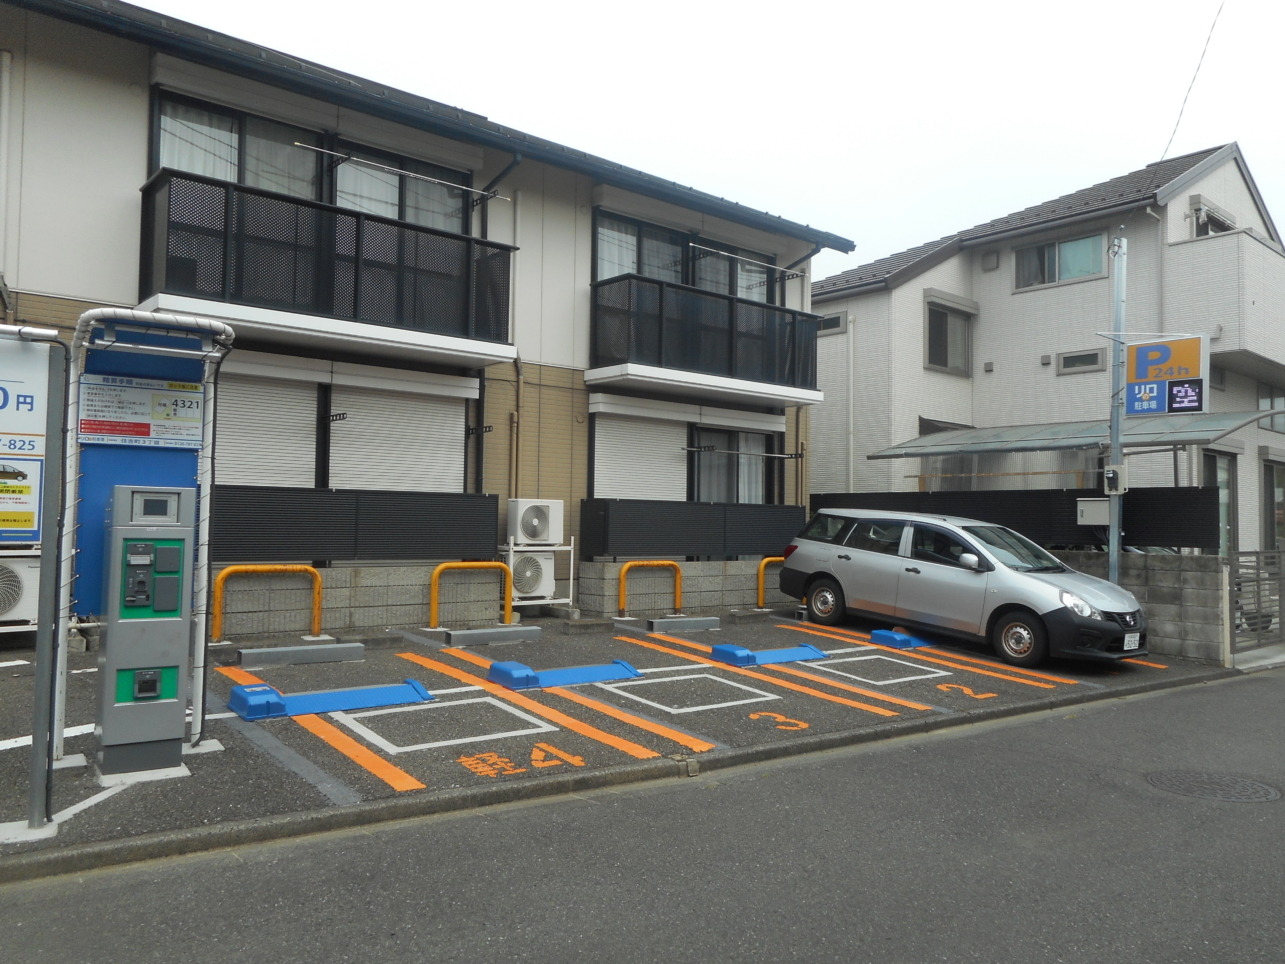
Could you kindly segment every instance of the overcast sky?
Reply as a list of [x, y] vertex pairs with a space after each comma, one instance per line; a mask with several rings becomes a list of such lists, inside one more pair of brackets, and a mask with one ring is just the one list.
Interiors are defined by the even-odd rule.
[[[996, 2], [710, 2], [530, 2], [438, 3], [431, 0], [309, 0], [146, 0], [149, 8], [488, 116], [494, 121], [850, 238], [858, 245], [852, 256], [826, 251], [813, 262], [816, 279], [1144, 166], [1164, 151], [1220, 0], [1080, 0], [1076, 3]], [[1226, 0], [1169, 156], [1238, 140], [1268, 205], [1285, 220], [1285, 142], [1279, 65], [1285, 28], [1285, 2]]]

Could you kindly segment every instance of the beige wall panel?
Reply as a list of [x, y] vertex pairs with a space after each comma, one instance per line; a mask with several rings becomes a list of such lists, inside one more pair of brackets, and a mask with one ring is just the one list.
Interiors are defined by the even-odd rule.
[[22, 116], [22, 152], [20, 204], [8, 214], [20, 219], [20, 240], [16, 259], [10, 256], [10, 284], [26, 290], [117, 304], [137, 304], [140, 188], [146, 179], [149, 115], [147, 50], [143, 47], [37, 15], [30, 15], [19, 108]]

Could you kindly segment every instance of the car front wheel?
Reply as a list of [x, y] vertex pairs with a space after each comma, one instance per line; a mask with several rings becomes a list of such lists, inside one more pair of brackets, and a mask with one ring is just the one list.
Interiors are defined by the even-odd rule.
[[845, 606], [842, 590], [834, 580], [827, 578], [820, 578], [810, 587], [807, 598], [807, 608], [810, 621], [825, 625], [835, 625], [843, 617]]
[[998, 656], [1011, 665], [1026, 667], [1037, 666], [1044, 662], [1048, 653], [1047, 633], [1043, 622], [1039, 617], [1027, 612], [1012, 612], [1004, 615], [996, 621], [992, 634], [992, 642]]

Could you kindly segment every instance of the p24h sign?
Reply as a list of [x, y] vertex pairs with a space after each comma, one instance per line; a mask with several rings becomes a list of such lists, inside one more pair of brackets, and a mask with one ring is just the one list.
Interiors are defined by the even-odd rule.
[[1127, 344], [1126, 351], [1125, 415], [1140, 415], [1199, 413], [1208, 411], [1206, 393], [1209, 367], [1208, 342], [1204, 335]]

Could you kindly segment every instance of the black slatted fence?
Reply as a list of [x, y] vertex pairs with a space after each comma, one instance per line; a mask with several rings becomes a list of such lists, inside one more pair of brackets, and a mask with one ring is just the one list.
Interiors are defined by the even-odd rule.
[[807, 514], [802, 506], [733, 504], [613, 499], [582, 500], [580, 546], [583, 558], [646, 556], [665, 556], [681, 559], [691, 556], [779, 555], [803, 526]]
[[495, 495], [215, 485], [211, 523], [211, 559], [222, 562], [267, 562], [308, 560], [349, 561], [365, 560], [491, 558], [495, 557], [498, 521], [498, 499]]
[[[810, 498], [813, 512], [825, 508], [856, 508], [895, 512], [918, 512], [965, 517], [1010, 527], [1043, 546], [1106, 544], [1105, 528], [1077, 525], [1077, 499], [1104, 497], [1098, 489], [1071, 489], [1067, 490], [1005, 490], [961, 492], [847, 493], [815, 494]], [[1219, 494], [1217, 488], [1159, 487], [1131, 489], [1123, 498], [1123, 542], [1127, 545], [1219, 549]]]

